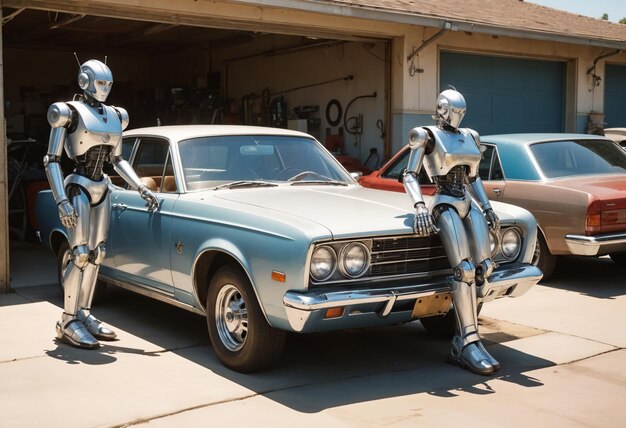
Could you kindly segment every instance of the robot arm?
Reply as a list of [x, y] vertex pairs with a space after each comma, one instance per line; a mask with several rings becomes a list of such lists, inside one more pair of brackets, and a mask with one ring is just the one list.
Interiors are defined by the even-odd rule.
[[[499, 227], [499, 219], [493, 210], [491, 206], [482, 181], [480, 177], [477, 175], [474, 177], [469, 177], [469, 184], [468, 188], [472, 196], [479, 202], [480, 206], [484, 213], [490, 228], [497, 230]], [[477, 132], [473, 130], [469, 130], [476, 143], [480, 148], [480, 138]]]
[[71, 228], [76, 226], [77, 213], [68, 198], [65, 191], [63, 175], [60, 163], [68, 128], [72, 122], [72, 112], [66, 103], [59, 102], [51, 105], [48, 110], [47, 117], [52, 128], [49, 140], [49, 144], [47, 153], [44, 157], [43, 161], [47, 178], [49, 182], [53, 196], [58, 207], [60, 220], [65, 227]]
[[137, 189], [140, 195], [148, 204], [149, 211], [155, 211], [159, 206], [159, 201], [155, 194], [143, 184], [134, 170], [127, 161], [122, 158], [120, 153], [118, 153], [121, 149], [121, 144], [113, 151], [111, 162], [116, 172], [128, 183], [134, 188]]
[[401, 177], [406, 192], [411, 199], [416, 210], [414, 226], [415, 233], [420, 236], [426, 236], [432, 233], [438, 232], [438, 228], [434, 225], [434, 221], [432, 216], [425, 204], [418, 181], [418, 174], [422, 166], [423, 160], [431, 140], [430, 136], [426, 130], [422, 128], [415, 128], [409, 132], [409, 139], [410, 153], [407, 167]]

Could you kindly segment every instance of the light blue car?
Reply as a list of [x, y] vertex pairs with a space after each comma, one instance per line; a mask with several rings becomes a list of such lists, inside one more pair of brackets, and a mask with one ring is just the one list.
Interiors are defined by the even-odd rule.
[[[112, 210], [106, 257], [98, 279], [206, 316], [212, 347], [224, 365], [237, 371], [248, 372], [263, 369], [275, 362], [282, 351], [287, 331], [303, 333], [388, 325], [420, 319], [429, 330], [451, 332], [453, 315], [449, 279], [452, 271], [437, 235], [420, 239], [413, 234], [413, 207], [405, 194], [362, 188], [322, 145], [308, 134], [282, 129], [237, 126], [189, 125], [137, 129], [124, 133], [123, 152], [144, 182], [162, 200], [157, 212], [149, 212], [137, 191], [117, 185], [123, 183], [111, 174]], [[537, 226], [531, 213], [513, 205], [493, 203], [503, 225], [499, 235], [492, 237], [497, 267], [490, 281], [478, 287], [478, 304], [503, 296], [519, 297], [540, 280], [542, 272], [530, 264], [535, 247]], [[58, 255], [59, 270], [69, 262], [69, 248], [50, 191], [39, 193], [37, 211], [41, 239]]]

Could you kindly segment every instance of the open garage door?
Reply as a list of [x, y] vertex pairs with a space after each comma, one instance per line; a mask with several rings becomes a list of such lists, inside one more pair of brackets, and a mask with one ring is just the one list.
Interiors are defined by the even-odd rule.
[[622, 65], [607, 64], [605, 74], [605, 125], [606, 128], [617, 127], [626, 127], [626, 66]]
[[462, 125], [475, 129], [481, 134], [529, 132], [562, 132], [564, 127], [564, 100], [565, 64], [560, 62], [443, 52], [441, 52], [440, 85], [441, 91], [452, 85], [465, 96], [469, 108]]
[[283, 28], [252, 19], [246, 23], [206, 19], [184, 25], [145, 7], [145, 20], [137, 10], [132, 16], [121, 18], [121, 12], [92, 9], [87, 1], [75, 12], [12, 7], [3, 2], [3, 49], [6, 117], [8, 138], [32, 146], [25, 158], [20, 150], [11, 162], [10, 187], [17, 173], [29, 172], [17, 185], [24, 187], [24, 195], [9, 204], [17, 214], [11, 222], [23, 237], [24, 226], [34, 226], [34, 215], [25, 223], [23, 205], [30, 206], [36, 190], [46, 183], [41, 161], [51, 131], [45, 117], [48, 107], [55, 101], [70, 100], [79, 91], [76, 80], [79, 68], [73, 52], [78, 54], [80, 62], [93, 58], [107, 61], [113, 72], [115, 82], [107, 104], [122, 106], [130, 113], [130, 129], [146, 126], [178, 124], [240, 124], [295, 128], [312, 134], [358, 170], [359, 164], [374, 169], [382, 155], [389, 133], [380, 132], [388, 124], [389, 41], [357, 35], [312, 32], [307, 28], [297, 28], [287, 22]]

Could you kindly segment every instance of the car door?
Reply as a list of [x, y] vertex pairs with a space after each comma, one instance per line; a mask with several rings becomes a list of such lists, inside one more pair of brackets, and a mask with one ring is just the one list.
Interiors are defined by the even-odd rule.
[[150, 212], [137, 190], [127, 186], [116, 190], [112, 196], [112, 212], [110, 229], [112, 254], [116, 273], [121, 279], [170, 296], [174, 295], [173, 285], [170, 267], [170, 253], [174, 246], [170, 243], [172, 215], [178, 195], [176, 181], [173, 171], [169, 143], [166, 139], [151, 138], [139, 138], [134, 154], [132, 165], [143, 183], [155, 193], [161, 202], [158, 211]]
[[504, 196], [506, 184], [505, 176], [500, 162], [496, 146], [490, 144], [482, 143], [481, 146], [482, 155], [479, 167], [479, 175], [484, 185], [487, 196], [490, 200], [502, 201]]

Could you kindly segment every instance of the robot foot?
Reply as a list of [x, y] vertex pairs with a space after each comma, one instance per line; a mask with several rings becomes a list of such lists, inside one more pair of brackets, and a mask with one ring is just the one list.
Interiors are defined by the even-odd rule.
[[499, 362], [487, 351], [481, 341], [475, 343], [479, 346], [479, 348], [483, 353], [493, 367], [495, 371], [499, 370], [501, 366]]
[[94, 349], [99, 347], [99, 343], [78, 319], [75, 318], [70, 320], [63, 326], [61, 321], [56, 322], [56, 338], [74, 347], [86, 349]]
[[110, 329], [102, 325], [102, 322], [90, 314], [86, 316], [83, 311], [79, 311], [77, 317], [84, 325], [91, 334], [96, 338], [100, 340], [108, 341], [112, 341], [116, 339], [116, 333]]
[[481, 350], [477, 343], [481, 342], [474, 342], [467, 345], [462, 349], [459, 352], [453, 344], [449, 357], [449, 362], [466, 369], [476, 374], [485, 375], [491, 375], [495, 370], [489, 359]]

